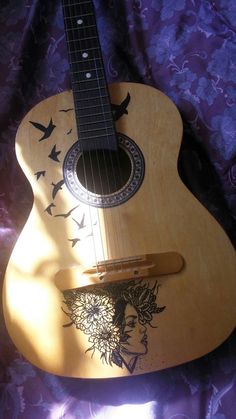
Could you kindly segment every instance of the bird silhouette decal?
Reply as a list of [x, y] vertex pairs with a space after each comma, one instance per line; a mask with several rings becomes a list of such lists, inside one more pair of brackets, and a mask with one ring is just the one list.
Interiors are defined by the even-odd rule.
[[70, 111], [73, 111], [75, 109], [71, 108], [66, 108], [68, 109], [63, 109], [59, 110], [59, 112], [63, 112], [66, 113]]
[[46, 171], [39, 171], [34, 174], [35, 175], [37, 180], [41, 179], [39, 178], [41, 177], [45, 177]]
[[114, 121], [116, 121], [121, 118], [124, 114], [128, 114], [127, 108], [130, 102], [131, 98], [129, 93], [128, 93], [125, 99], [122, 101], [120, 105], [115, 104], [111, 104], [112, 108], [113, 116]]
[[53, 131], [56, 127], [57, 126], [53, 124], [52, 118], [51, 118], [49, 123], [48, 126], [45, 126], [40, 123], [32, 121], [29, 121], [34, 127], [43, 133], [43, 136], [38, 140], [39, 142], [48, 139], [50, 137]]
[[66, 219], [67, 218], [71, 215], [73, 211], [77, 209], [79, 206], [79, 205], [76, 206], [71, 209], [71, 210], [66, 213], [64, 213], [56, 214], [55, 217], [61, 217]]
[[49, 155], [48, 156], [48, 157], [56, 162], [60, 162], [60, 159], [59, 161], [58, 156], [61, 152], [62, 151], [57, 151], [56, 149], [56, 145], [54, 145]]
[[76, 239], [68, 239], [71, 243], [72, 241], [72, 248], [76, 245], [79, 240], [80, 242], [80, 239], [78, 238], [74, 238]]
[[85, 237], [87, 238], [95, 236], [94, 235], [93, 231], [91, 229], [90, 233]]
[[52, 208], [57, 206], [53, 203], [51, 203], [44, 211], [48, 213], [48, 214], [52, 216]]
[[84, 220], [85, 222], [85, 215], [84, 213], [80, 222], [79, 223], [76, 219], [72, 218], [73, 220], [77, 225], [79, 230], [85, 228], [86, 226]]
[[57, 193], [61, 190], [62, 190], [62, 187], [65, 182], [63, 181], [65, 180], [62, 180], [56, 183], [57, 184], [52, 183], [51, 185], [53, 186], [52, 194], [52, 198], [55, 199]]

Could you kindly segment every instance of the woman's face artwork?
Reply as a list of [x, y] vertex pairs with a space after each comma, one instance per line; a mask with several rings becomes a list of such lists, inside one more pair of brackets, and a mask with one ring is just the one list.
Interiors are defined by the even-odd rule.
[[91, 353], [91, 358], [97, 351], [100, 355], [101, 361], [111, 366], [115, 365], [121, 368], [127, 368], [130, 373], [134, 371], [138, 358], [145, 356], [148, 351], [148, 326], [153, 327], [151, 324], [154, 315], [163, 311], [166, 307], [157, 307], [156, 300], [159, 286], [155, 283], [152, 289], [141, 281], [121, 284], [114, 286], [108, 285], [98, 288], [76, 289], [63, 291], [65, 304], [68, 310], [63, 310], [72, 321], [64, 327], [73, 325], [88, 336], [88, 341], [91, 345], [86, 351]]
[[127, 335], [127, 351], [131, 354], [143, 355], [147, 353], [147, 328], [143, 325], [139, 323], [138, 314], [136, 310], [131, 304], [127, 304], [124, 315], [124, 334]]

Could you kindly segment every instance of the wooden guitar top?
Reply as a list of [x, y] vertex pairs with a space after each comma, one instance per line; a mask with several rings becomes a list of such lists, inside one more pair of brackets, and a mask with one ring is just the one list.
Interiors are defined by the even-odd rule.
[[[13, 251], [6, 273], [3, 292], [3, 306], [6, 325], [10, 335], [20, 352], [35, 365], [54, 374], [74, 377], [95, 378], [115, 377], [155, 371], [189, 361], [210, 352], [227, 338], [234, 328], [236, 315], [236, 264], [234, 248], [220, 226], [187, 189], [178, 177], [177, 162], [182, 133], [181, 118], [173, 103], [162, 93], [150, 87], [129, 83], [122, 83], [109, 87], [116, 120], [116, 129], [120, 136], [120, 147], [131, 153], [133, 177], [117, 194], [106, 199], [121, 199], [120, 204], [102, 208], [87, 204], [83, 199], [83, 186], [72, 194], [77, 161], [79, 157], [72, 92], [65, 92], [41, 102], [27, 114], [18, 130], [16, 146], [17, 158], [32, 187], [34, 198], [32, 210]], [[140, 183], [137, 187], [135, 176], [140, 177]], [[82, 199], [77, 199], [76, 194], [81, 194]], [[133, 141], [138, 148], [133, 150]]]

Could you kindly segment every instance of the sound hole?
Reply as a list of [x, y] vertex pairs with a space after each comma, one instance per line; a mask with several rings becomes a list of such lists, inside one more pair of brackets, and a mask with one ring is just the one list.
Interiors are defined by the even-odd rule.
[[124, 134], [118, 133], [118, 152], [101, 150], [99, 151], [82, 152], [79, 142], [74, 143], [66, 155], [63, 164], [63, 172], [65, 184], [73, 195], [82, 202], [89, 205], [100, 208], [110, 208], [124, 203], [134, 195], [140, 187], [144, 178], [145, 166], [144, 158], [141, 151], [135, 142]]
[[78, 160], [76, 168], [76, 173], [79, 181], [82, 185], [85, 188], [90, 192], [100, 195], [109, 195], [121, 190], [128, 181], [131, 175], [132, 169], [132, 163], [129, 156], [123, 148], [119, 147], [117, 151], [103, 150], [98, 150], [83, 152]]

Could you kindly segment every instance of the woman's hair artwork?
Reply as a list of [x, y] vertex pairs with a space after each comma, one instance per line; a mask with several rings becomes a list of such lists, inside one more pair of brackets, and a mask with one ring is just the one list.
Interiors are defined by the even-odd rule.
[[[132, 345], [132, 329], [137, 325], [146, 330], [147, 325], [152, 326], [153, 315], [163, 312], [165, 307], [158, 307], [156, 302], [159, 286], [156, 282], [152, 287], [140, 280], [115, 284], [108, 284], [104, 286], [72, 289], [63, 292], [64, 298], [64, 302], [67, 307], [67, 311], [63, 310], [69, 317], [71, 322], [63, 327], [74, 326], [88, 336], [88, 340], [91, 345], [86, 352], [91, 351], [91, 357], [97, 350], [100, 354], [100, 359], [107, 364], [111, 366], [114, 364], [122, 368], [124, 366], [132, 373], [135, 367], [137, 359], [143, 351], [131, 349]], [[135, 323], [126, 324], [126, 313], [128, 305], [133, 311], [133, 315], [128, 317], [135, 319]], [[147, 339], [143, 331], [142, 340], [142, 344], [147, 347]], [[126, 358], [130, 356], [132, 361], [128, 362]]]

